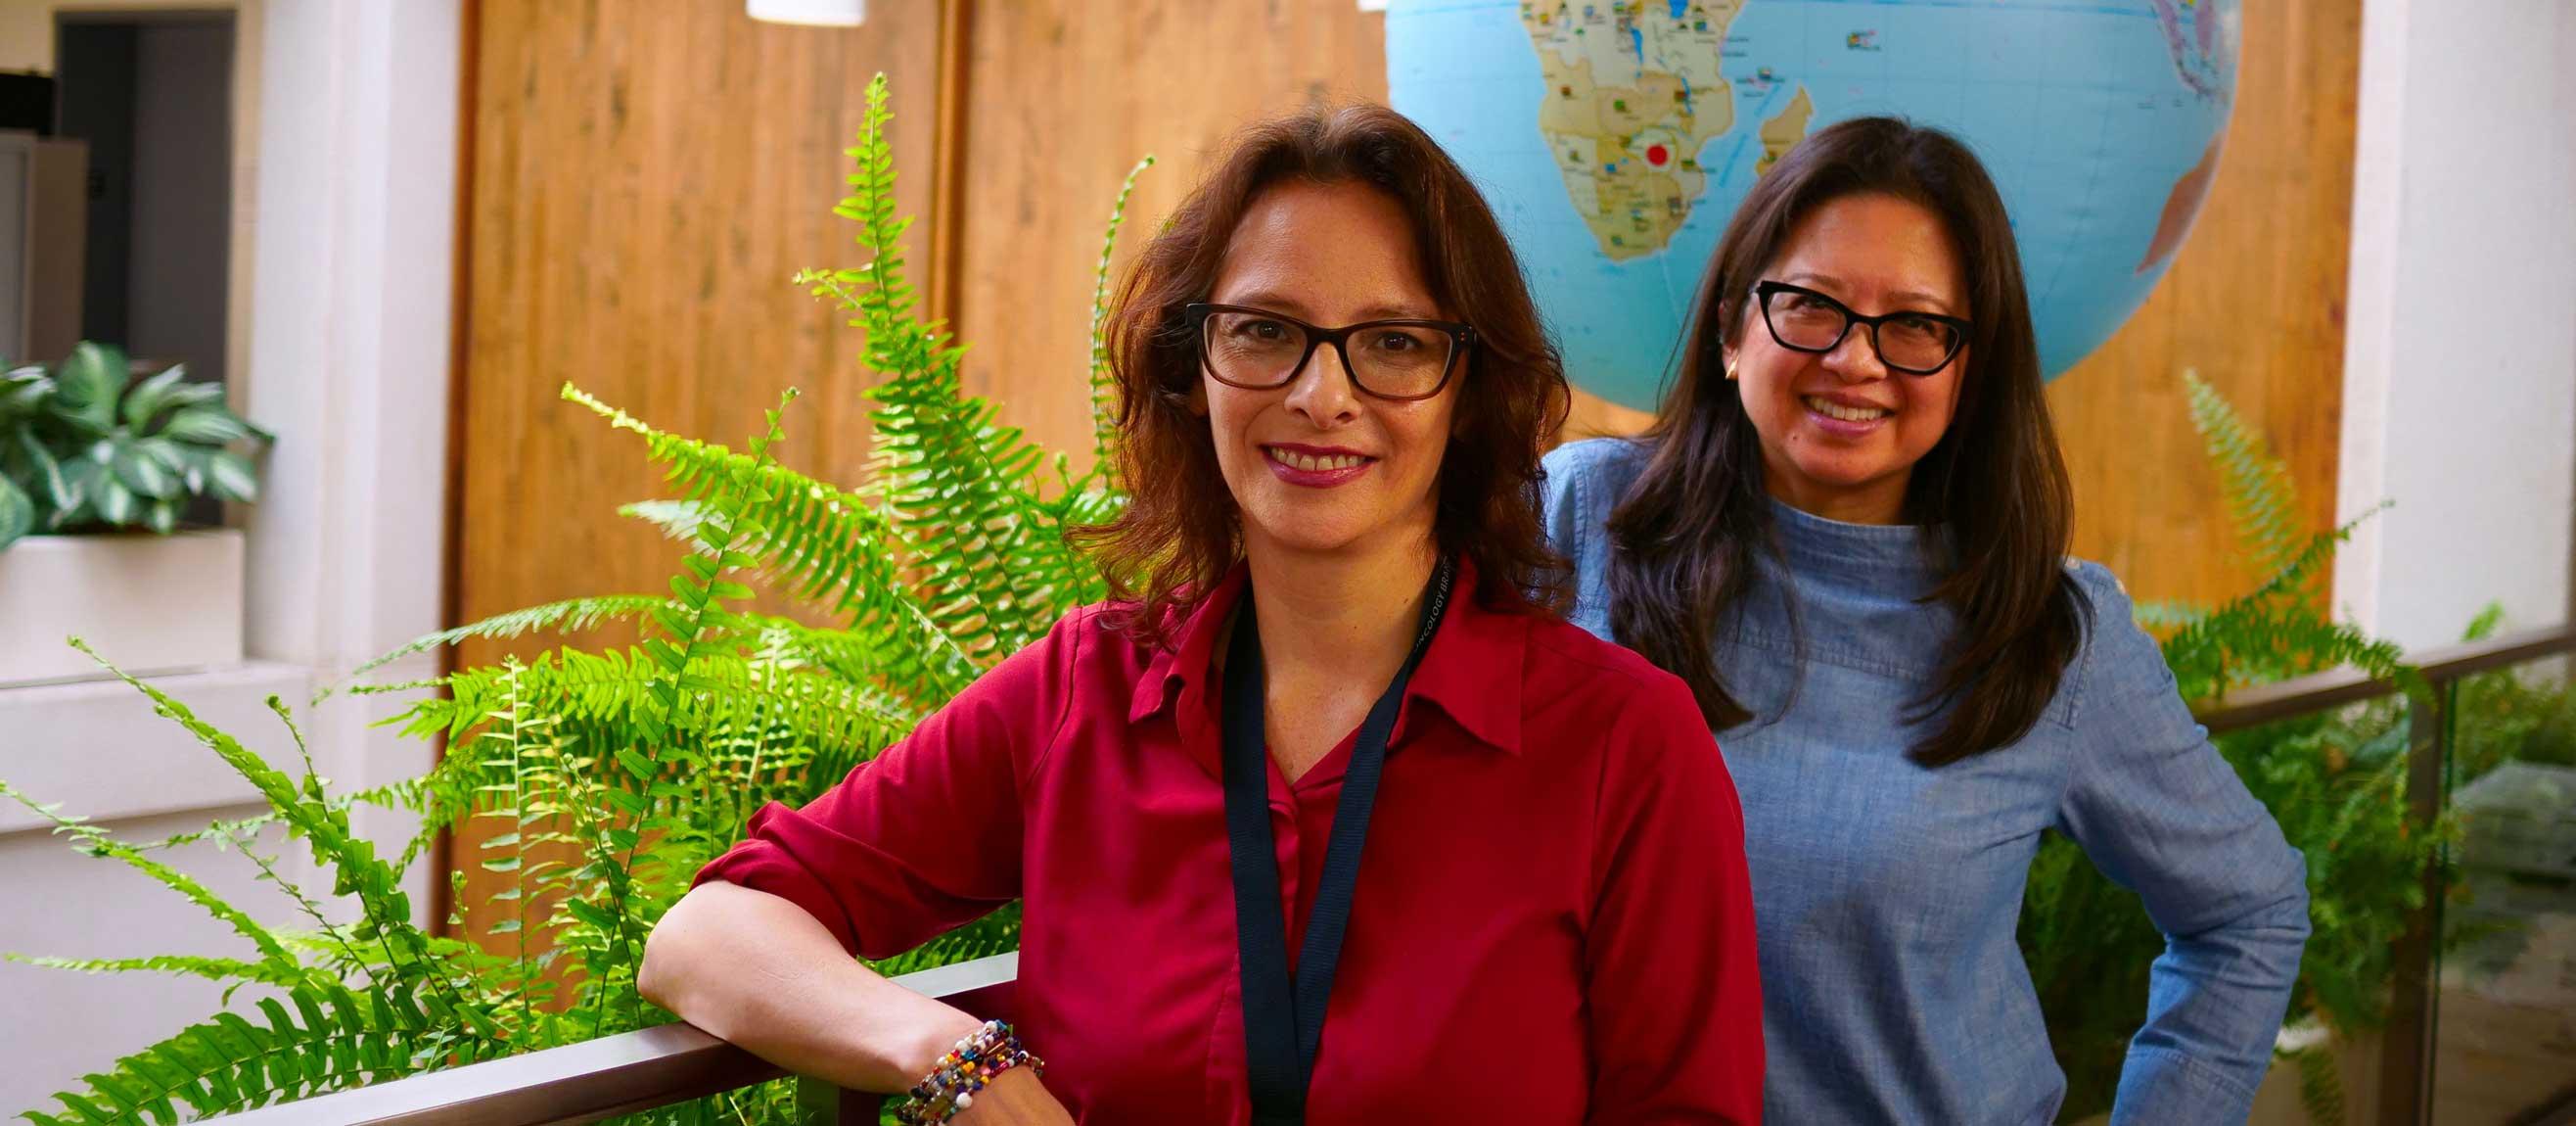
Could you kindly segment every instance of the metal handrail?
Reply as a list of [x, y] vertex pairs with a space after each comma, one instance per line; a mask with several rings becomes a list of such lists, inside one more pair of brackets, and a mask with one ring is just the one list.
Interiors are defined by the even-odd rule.
[[[735, 1089], [781, 1077], [783, 1070], [692, 1026], [676, 1023], [223, 1117], [227, 1126], [568, 1126]], [[2350, 670], [2334, 670], [2228, 694], [2197, 716], [2212, 733], [2238, 730], [2397, 693], [2400, 683]], [[2576, 651], [2576, 624], [2424, 652], [2412, 663], [2416, 672], [2438, 688], [2472, 675]], [[1016, 953], [898, 977], [897, 983], [977, 1013], [1002, 1012], [1018, 967]], [[877, 1097], [818, 1085], [799, 1093], [811, 1106], [818, 1099], [841, 1099], [820, 1116], [824, 1121], [874, 1123]], [[2445, 743], [2439, 725], [2418, 718], [2417, 766], [2437, 765]], [[2402, 999], [2389, 1033], [2393, 1044], [2425, 1032], [2420, 1004], [2410, 1018]], [[2419, 1062], [2409, 1083], [2382, 1097], [2421, 1109], [2425, 1085]], [[2401, 966], [2400, 979], [2423, 983], [2428, 965]], [[2409, 1108], [2401, 1117], [2383, 1112], [2383, 1122], [2416, 1121], [2422, 1110]], [[2408, 952], [2418, 962], [2429, 958], [2430, 943], [2417, 941]]]
[[[687, 1024], [670, 1024], [621, 1034], [220, 1117], [225, 1126], [571, 1126], [746, 1087], [788, 1074], [743, 1049]], [[980, 1015], [1005, 1010], [1007, 989], [1016, 978], [1018, 954], [1012, 953], [896, 977], [898, 984]], [[816, 1084], [799, 1098], [840, 1100], [820, 1118], [848, 1123], [875, 1123], [878, 1096]]]
[[[2434, 995], [2442, 906], [2447, 891], [2442, 864], [2429, 864], [2419, 876], [2423, 898], [2393, 950], [2390, 1012], [2384, 1034], [2378, 1119], [2389, 1126], [2411, 1126], [2429, 1121], [2432, 1107], [2436, 1009]], [[2407, 818], [2421, 830], [2430, 833], [2441, 816], [2449, 749], [2455, 722], [2453, 688], [2466, 677], [2576, 652], [2576, 623], [2426, 651], [2412, 656], [2410, 672], [2433, 690], [2408, 711]], [[2394, 694], [2405, 688], [2398, 680], [2341, 668], [2231, 693], [2197, 715], [2212, 734], [2241, 730]], [[2564, 1099], [2539, 1111], [2543, 1121], [2576, 1119], [2576, 1099]]]
[[[2232, 691], [2198, 714], [2201, 724], [2214, 734], [2251, 727], [2396, 693], [2401, 687], [2397, 681], [2346, 668], [2325, 671], [2271, 684]], [[2576, 622], [2557, 627], [2522, 632], [2490, 640], [2434, 648], [2410, 657], [2409, 665], [2428, 682], [2439, 685], [2469, 676], [2542, 658], [2576, 652]]]

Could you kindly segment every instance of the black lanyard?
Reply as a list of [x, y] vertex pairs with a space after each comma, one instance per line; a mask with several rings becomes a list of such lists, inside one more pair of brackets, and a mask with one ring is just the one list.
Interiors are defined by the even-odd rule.
[[1240, 948], [1241, 988], [1251, 1102], [1255, 1126], [1303, 1124], [1305, 1100], [1355, 888], [1360, 859], [1388, 741], [1408, 683], [1444, 613], [1455, 571], [1443, 560], [1428, 586], [1418, 636], [1407, 658], [1360, 727], [1343, 782], [1319, 884], [1292, 984], [1287, 961], [1286, 932], [1268, 802], [1263, 667], [1249, 586], [1235, 618], [1223, 690], [1223, 785]]

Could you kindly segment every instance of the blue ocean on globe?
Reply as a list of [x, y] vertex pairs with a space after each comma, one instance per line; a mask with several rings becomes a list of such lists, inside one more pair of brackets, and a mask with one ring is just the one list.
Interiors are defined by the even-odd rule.
[[2052, 380], [2101, 345], [2145, 300], [2191, 228], [2216, 168], [2236, 87], [2238, 0], [1393, 0], [1385, 24], [1391, 102], [1445, 145], [1486, 193], [1515, 245], [1576, 384], [1619, 404], [1651, 410], [1670, 377], [1703, 270], [1730, 215], [1762, 170], [1813, 129], [1856, 116], [1895, 114], [1960, 135], [1994, 173], [2015, 225], [2046, 372]]

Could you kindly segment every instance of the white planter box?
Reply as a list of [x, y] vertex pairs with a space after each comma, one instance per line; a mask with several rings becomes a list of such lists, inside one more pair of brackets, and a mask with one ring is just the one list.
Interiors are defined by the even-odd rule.
[[203, 671], [236, 666], [243, 658], [244, 543], [239, 530], [219, 529], [167, 535], [135, 534], [24, 537], [0, 551], [0, 685], [90, 679], [108, 675], [88, 658], [64, 643], [66, 636], [79, 635], [103, 656], [137, 675]]

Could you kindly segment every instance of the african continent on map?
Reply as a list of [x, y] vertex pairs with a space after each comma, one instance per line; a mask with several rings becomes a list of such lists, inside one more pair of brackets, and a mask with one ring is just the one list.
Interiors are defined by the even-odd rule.
[[1727, 219], [1755, 179], [1814, 128], [1859, 115], [1896, 114], [1961, 135], [1994, 172], [2015, 223], [2046, 369], [2052, 378], [2098, 347], [2144, 300], [2189, 231], [2213, 176], [2233, 96], [2238, 0], [1679, 0], [1393, 0], [1386, 29], [1392, 102], [1446, 145], [1487, 193], [1513, 240], [1577, 384], [1625, 405], [1651, 409], [1670, 376], [1701, 274]]

